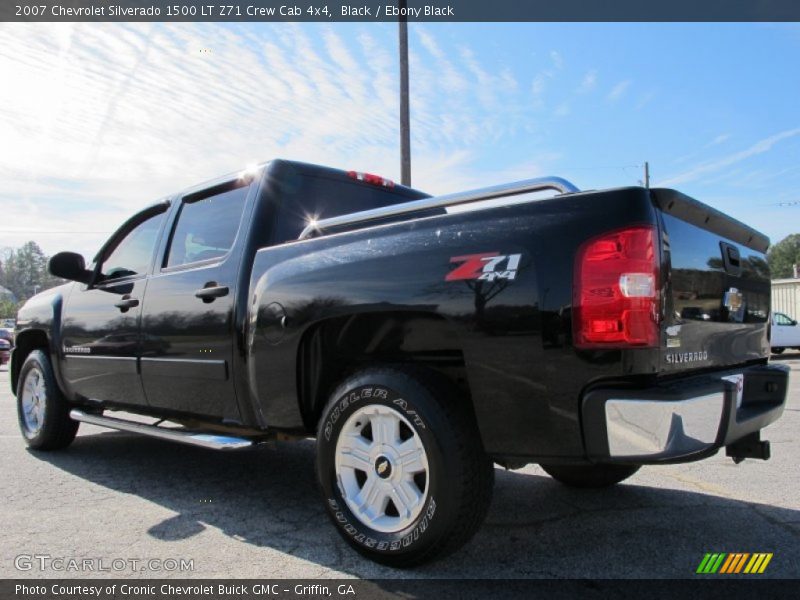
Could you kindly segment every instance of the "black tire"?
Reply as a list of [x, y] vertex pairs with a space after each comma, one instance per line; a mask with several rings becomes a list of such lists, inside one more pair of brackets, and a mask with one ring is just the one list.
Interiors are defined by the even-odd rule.
[[[17, 406], [19, 426], [27, 445], [33, 449], [47, 451], [65, 448], [75, 439], [79, 423], [70, 419], [68, 403], [61, 392], [55, 379], [50, 359], [44, 351], [34, 350], [27, 357], [21, 368], [17, 389]], [[23, 407], [23, 396], [26, 392], [25, 387], [41, 381], [40, 394], [35, 395], [39, 398], [34, 402], [43, 404], [43, 414], [40, 424], [33, 426], [26, 419]]]
[[775, 347], [771, 349], [771, 352], [774, 354], [782, 354], [785, 350], [785, 348], [783, 347]]
[[635, 465], [612, 465], [608, 464], [588, 465], [566, 465], [540, 464], [541, 468], [556, 480], [565, 485], [578, 488], [601, 488], [614, 485], [628, 478], [637, 472], [641, 466]]
[[[469, 541], [482, 524], [491, 502], [494, 478], [493, 463], [484, 452], [473, 413], [465, 400], [447, 380], [426, 370], [403, 367], [381, 367], [362, 370], [347, 378], [333, 393], [319, 420], [317, 440], [317, 475], [328, 513], [342, 537], [361, 554], [377, 562], [396, 567], [408, 567], [446, 556]], [[392, 444], [380, 444], [382, 434], [375, 435], [371, 430], [372, 420], [379, 412], [390, 419], [405, 421], [398, 426], [397, 444], [413, 439], [427, 461], [425, 474], [414, 475], [412, 480], [416, 488], [417, 516], [410, 510], [403, 516], [385, 490], [391, 488], [399, 499], [395, 483], [411, 476], [412, 468], [405, 472], [406, 465], [399, 457], [396, 463], [390, 462], [386, 473], [382, 472], [383, 448], [393, 449]], [[390, 511], [407, 520], [393, 529], [380, 530], [365, 524], [348, 504], [354, 502], [366, 488], [367, 477], [372, 477], [384, 491], [383, 515], [370, 524], [391, 518]], [[367, 452], [363, 465], [374, 466], [374, 472], [351, 470], [351, 494], [346, 496], [346, 477], [337, 475], [337, 444], [345, 427], [349, 433], [342, 437], [345, 443], [354, 435], [369, 443], [370, 452], [379, 455], [377, 459]], [[353, 489], [354, 473], [362, 473], [360, 481]], [[351, 426], [362, 427], [355, 435]]]

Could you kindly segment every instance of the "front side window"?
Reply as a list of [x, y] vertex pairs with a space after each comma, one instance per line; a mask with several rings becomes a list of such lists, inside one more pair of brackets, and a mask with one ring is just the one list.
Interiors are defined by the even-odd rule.
[[791, 326], [793, 322], [787, 316], [781, 313], [775, 313], [775, 321], [776, 325]]
[[225, 255], [233, 245], [244, 208], [248, 187], [244, 186], [197, 199], [185, 200], [180, 211], [171, 241], [166, 266], [171, 267], [219, 258]]
[[163, 212], [152, 216], [139, 224], [124, 237], [103, 263], [102, 272], [106, 279], [115, 279], [135, 275], [143, 275], [147, 273], [154, 252], [158, 234], [165, 214]]

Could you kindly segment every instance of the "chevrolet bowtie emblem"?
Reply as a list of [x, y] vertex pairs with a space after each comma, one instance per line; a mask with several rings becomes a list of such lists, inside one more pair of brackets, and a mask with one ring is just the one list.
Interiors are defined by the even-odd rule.
[[732, 312], [738, 311], [741, 307], [743, 303], [743, 297], [742, 293], [735, 288], [731, 288], [724, 294], [723, 301], [723, 305], [727, 308]]

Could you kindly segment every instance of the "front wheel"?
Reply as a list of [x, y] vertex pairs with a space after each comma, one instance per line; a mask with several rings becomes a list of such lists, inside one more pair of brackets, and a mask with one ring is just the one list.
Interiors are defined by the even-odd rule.
[[570, 487], [585, 488], [600, 488], [614, 485], [628, 478], [637, 472], [641, 466], [635, 465], [613, 465], [607, 464], [585, 465], [566, 465], [540, 464], [542, 469], [559, 482]]
[[775, 347], [771, 349], [771, 352], [774, 354], [781, 354], [784, 352], [785, 348], [781, 347]]
[[324, 411], [318, 429], [317, 474], [328, 512], [339, 532], [358, 552], [377, 562], [397, 567], [407, 567], [449, 554], [467, 542], [482, 524], [490, 504], [494, 474], [492, 462], [484, 453], [473, 415], [468, 405], [448, 381], [426, 371], [403, 368], [370, 368], [355, 374], [344, 381], [334, 393]]
[[46, 353], [40, 350], [34, 350], [27, 357], [21, 368], [17, 391], [17, 404], [19, 425], [24, 438], [29, 447], [39, 450], [56, 450], [68, 446], [75, 438], [79, 423], [69, 418], [69, 407], [57, 384], [49, 358]]

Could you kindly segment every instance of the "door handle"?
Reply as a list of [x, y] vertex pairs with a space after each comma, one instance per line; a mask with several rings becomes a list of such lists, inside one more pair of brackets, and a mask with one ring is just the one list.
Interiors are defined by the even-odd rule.
[[211, 303], [217, 298], [226, 296], [229, 292], [229, 288], [226, 286], [220, 286], [215, 283], [217, 282], [208, 282], [202, 289], [195, 291], [195, 297], [200, 298], [205, 303]]
[[114, 304], [115, 307], [119, 308], [122, 313], [127, 312], [131, 308], [137, 307], [139, 304], [139, 300], [126, 295], [120, 301]]

